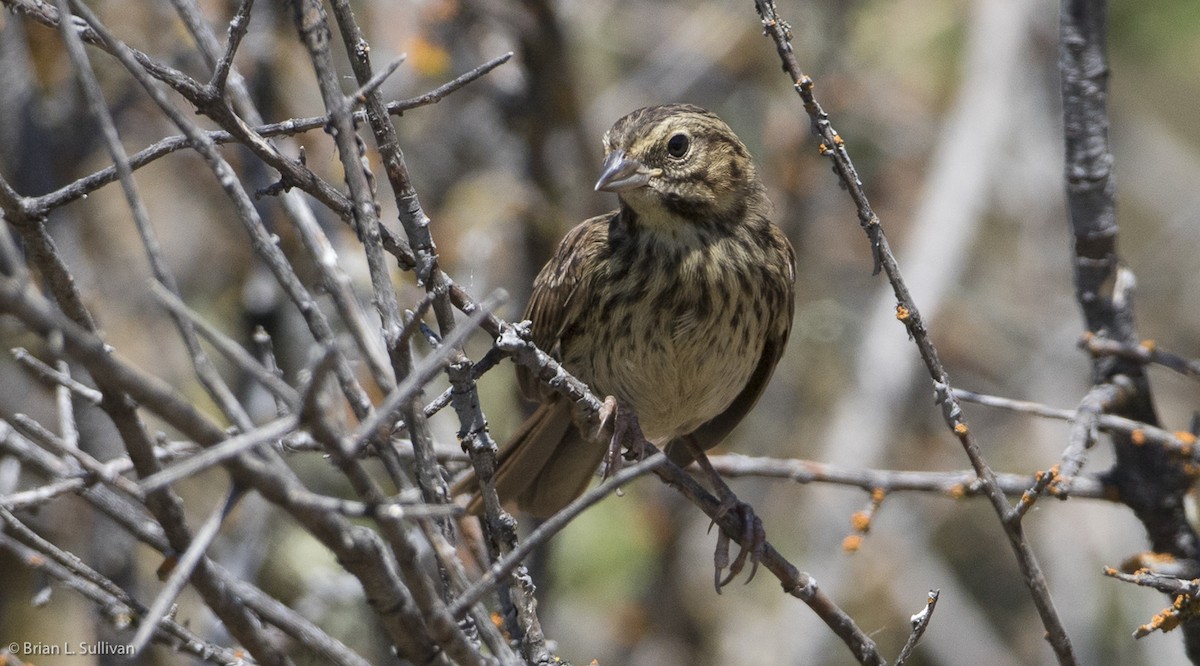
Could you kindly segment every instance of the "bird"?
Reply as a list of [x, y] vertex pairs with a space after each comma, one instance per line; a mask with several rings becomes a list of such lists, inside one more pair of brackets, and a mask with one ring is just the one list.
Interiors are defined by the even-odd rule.
[[[530, 322], [531, 340], [600, 396], [614, 397], [618, 411], [631, 410], [647, 440], [663, 448], [672, 461], [683, 466], [723, 440], [750, 411], [767, 385], [787, 343], [794, 311], [795, 255], [787, 236], [769, 218], [771, 206], [749, 150], [725, 122], [712, 112], [692, 104], [675, 103], [638, 109], [617, 120], [602, 138], [605, 155], [595, 190], [617, 194], [618, 209], [585, 221], [569, 231], [535, 279], [524, 318]], [[495, 486], [501, 500], [537, 517], [551, 516], [585, 491], [610, 447], [603, 441], [589, 441], [570, 401], [540, 384], [528, 368], [517, 366], [518, 382], [524, 395], [540, 403], [497, 456]], [[477, 492], [477, 481], [470, 477], [456, 487]], [[477, 494], [469, 509], [477, 514], [481, 505]]]

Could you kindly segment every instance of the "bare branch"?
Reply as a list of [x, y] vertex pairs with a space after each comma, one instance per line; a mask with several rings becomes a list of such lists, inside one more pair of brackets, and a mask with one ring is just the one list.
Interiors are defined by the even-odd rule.
[[[940, 494], [952, 499], [981, 496], [983, 492], [982, 483], [973, 471], [940, 472], [885, 470], [850, 468], [809, 460], [751, 457], [738, 454], [708, 456], [715, 469], [724, 477], [755, 476], [770, 478], [788, 479], [802, 484], [824, 483], [856, 487], [868, 492], [879, 489], [888, 493], [903, 492], [923, 492]], [[997, 474], [998, 487], [1007, 495], [1020, 496], [1038, 482], [1038, 475]], [[1096, 478], [1078, 477], [1072, 491], [1072, 497], [1106, 499], [1102, 483]]]
[[1153, 340], [1144, 340], [1134, 344], [1130, 344], [1097, 336], [1089, 332], [1080, 339], [1080, 347], [1096, 358], [1106, 356], [1115, 356], [1142, 364], [1157, 364], [1189, 377], [1200, 378], [1200, 361], [1186, 358], [1166, 350], [1159, 349]]
[[1078, 663], [1071, 643], [1051, 597], [1039, 564], [1019, 522], [1006, 520], [1012, 510], [967, 423], [960, 405], [952, 390], [948, 375], [931, 340], [918, 308], [904, 281], [879, 219], [870, 204], [842, 137], [834, 130], [828, 115], [814, 97], [812, 78], [802, 72], [792, 50], [790, 27], [779, 17], [773, 0], [756, 0], [755, 5], [766, 34], [772, 41], [809, 117], [812, 131], [821, 141], [818, 151], [831, 160], [834, 171], [854, 203], [860, 224], [867, 235], [875, 256], [875, 272], [883, 271], [889, 279], [897, 300], [896, 316], [905, 326], [911, 339], [917, 347], [933, 383], [936, 403], [941, 406], [946, 425], [959, 440], [973, 467], [983, 482], [984, 491], [1005, 528], [1006, 534], [1059, 662], [1063, 664]]
[[[1101, 336], [1127, 348], [1140, 344], [1135, 325], [1133, 299], [1136, 281], [1131, 270], [1122, 265], [1117, 249], [1118, 234], [1112, 154], [1108, 137], [1107, 88], [1109, 72], [1107, 48], [1107, 0], [1061, 0], [1059, 66], [1063, 104], [1066, 195], [1073, 242], [1072, 262], [1077, 300], [1092, 338]], [[1117, 462], [1107, 476], [1120, 498], [1142, 522], [1153, 550], [1184, 560], [1200, 561], [1200, 539], [1185, 513], [1183, 497], [1194, 486], [1194, 472], [1182, 461], [1159, 448], [1142, 446], [1132, 435], [1115, 434], [1112, 439]], [[1122, 401], [1105, 410], [1152, 425], [1159, 425], [1150, 384], [1141, 361], [1122, 355], [1092, 357], [1092, 384], [1113, 384], [1122, 387]], [[1185, 645], [1191, 661], [1200, 663], [1200, 621], [1190, 618], [1184, 624]]]

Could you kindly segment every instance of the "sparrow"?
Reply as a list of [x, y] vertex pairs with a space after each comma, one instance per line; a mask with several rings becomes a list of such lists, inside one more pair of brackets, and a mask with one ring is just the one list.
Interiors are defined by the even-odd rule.
[[[532, 341], [600, 396], [614, 396], [619, 410], [632, 410], [647, 440], [664, 449], [674, 462], [683, 466], [723, 440], [751, 410], [770, 379], [788, 340], [794, 309], [794, 252], [785, 234], [769, 220], [770, 205], [749, 151], [724, 121], [706, 109], [687, 103], [641, 108], [617, 120], [603, 138], [605, 157], [595, 190], [617, 193], [619, 208], [573, 227], [536, 278], [524, 318], [530, 320]], [[549, 517], [584, 492], [609, 448], [605, 441], [591, 441], [574, 419], [572, 402], [539, 384], [527, 367], [516, 368], [522, 393], [540, 403], [498, 455], [495, 482], [501, 502], [515, 501], [519, 508], [538, 517]], [[469, 477], [458, 489], [475, 489], [475, 480]], [[470, 510], [480, 510], [477, 496]]]

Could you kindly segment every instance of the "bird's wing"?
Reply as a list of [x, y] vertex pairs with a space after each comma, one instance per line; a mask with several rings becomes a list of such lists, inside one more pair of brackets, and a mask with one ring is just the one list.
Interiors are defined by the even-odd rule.
[[[554, 255], [541, 270], [536, 278], [525, 316], [532, 324], [532, 340], [542, 350], [561, 360], [561, 346], [565, 338], [572, 335], [592, 301], [591, 297], [598, 271], [596, 267], [608, 252], [608, 230], [616, 212], [587, 220], [573, 228], [561, 241]], [[542, 392], [534, 375], [527, 368], [518, 367], [518, 378], [523, 395], [536, 401], [541, 398]]]

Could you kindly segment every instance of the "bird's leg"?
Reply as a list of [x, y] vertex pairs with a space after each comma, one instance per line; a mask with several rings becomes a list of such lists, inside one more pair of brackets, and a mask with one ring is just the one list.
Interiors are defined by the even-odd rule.
[[[722, 516], [731, 511], [736, 512], [740, 519], [741, 533], [739, 541], [740, 550], [734, 561], [730, 562], [730, 538], [723, 530], [719, 530], [714, 558], [715, 571], [714, 580], [717, 593], [721, 593], [721, 588], [733, 580], [743, 569], [748, 557], [752, 566], [751, 571], [746, 581], [747, 584], [754, 578], [765, 549], [766, 537], [763, 525], [751, 506], [737, 497], [712, 466], [704, 451], [690, 435], [683, 438], [698, 464], [708, 478], [721, 503], [713, 523]], [[721, 572], [728, 567], [729, 574], [722, 579]]]
[[608, 449], [604, 457], [604, 470], [602, 478], [607, 479], [616, 474], [621, 468], [620, 444], [624, 429], [622, 422], [624, 415], [631, 410], [619, 407], [616, 397], [606, 396], [600, 410], [596, 416], [596, 426], [590, 438], [594, 443], [607, 442]]

